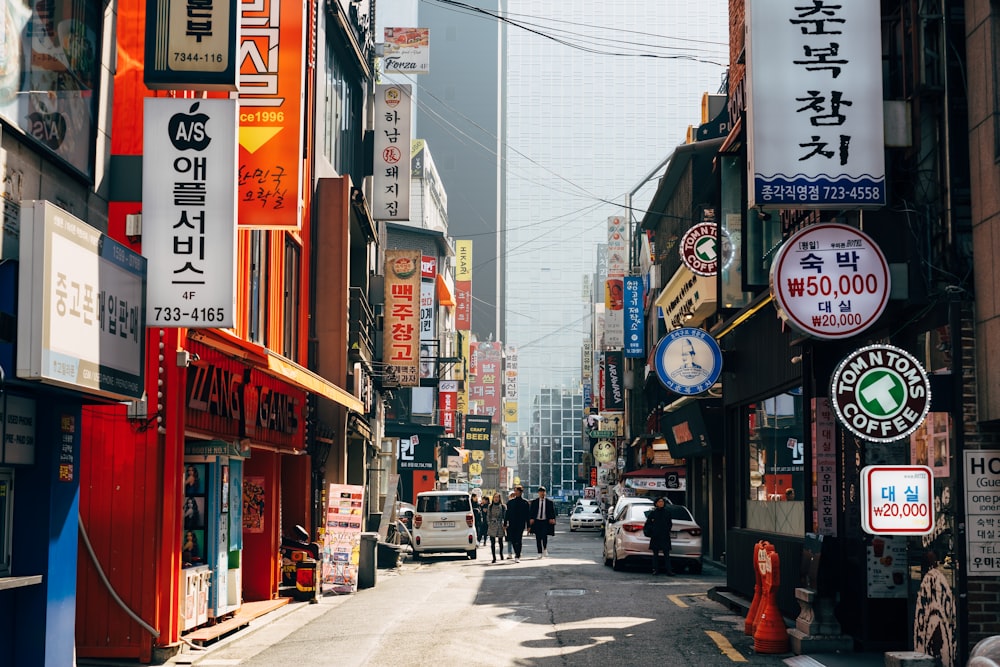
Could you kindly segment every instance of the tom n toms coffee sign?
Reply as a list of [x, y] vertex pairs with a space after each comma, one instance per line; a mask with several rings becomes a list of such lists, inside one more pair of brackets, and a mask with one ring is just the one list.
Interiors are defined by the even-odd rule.
[[926, 373], [916, 358], [902, 349], [887, 345], [872, 345], [857, 350], [840, 362], [833, 375], [831, 385], [831, 397], [837, 417], [846, 428], [860, 438], [875, 442], [893, 442], [907, 437], [918, 428], [925, 418], [930, 406], [930, 384]]
[[798, 331], [821, 339], [842, 339], [861, 333], [877, 321], [888, 303], [890, 287], [889, 265], [882, 251], [871, 238], [859, 230], [844, 224], [822, 223], [808, 226], [794, 234], [781, 246], [772, 265], [770, 277], [771, 291], [780, 316]]
[[719, 255], [718, 248], [717, 227], [716, 223], [700, 223], [695, 225], [684, 234], [681, 241], [679, 251], [682, 262], [692, 272], [701, 276], [713, 276], [717, 274]]

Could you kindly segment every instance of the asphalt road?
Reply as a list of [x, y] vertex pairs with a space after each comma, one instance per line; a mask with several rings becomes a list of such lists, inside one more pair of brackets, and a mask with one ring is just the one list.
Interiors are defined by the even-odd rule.
[[744, 618], [706, 596], [710, 587], [724, 585], [724, 572], [707, 565], [701, 575], [653, 576], [644, 568], [616, 573], [601, 563], [601, 537], [595, 533], [570, 533], [564, 525], [550, 541], [549, 558], [537, 559], [533, 539], [525, 539], [525, 560], [490, 563], [489, 547], [480, 547], [477, 561], [449, 555], [431, 557], [415, 562], [408, 556], [399, 570], [378, 570], [376, 586], [349, 596], [329, 597], [314, 605], [298, 604], [258, 628], [252, 628], [205, 652], [188, 653], [175, 658], [176, 664], [269, 666], [328, 665], [340, 667], [367, 665], [580, 667], [617, 665], [780, 665], [788, 655], [754, 655], [752, 638], [743, 634]]

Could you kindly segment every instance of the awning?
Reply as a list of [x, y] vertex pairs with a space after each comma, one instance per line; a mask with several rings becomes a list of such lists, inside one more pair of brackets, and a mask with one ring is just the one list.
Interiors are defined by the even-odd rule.
[[322, 396], [358, 413], [364, 413], [364, 404], [350, 393], [312, 371], [260, 345], [242, 339], [225, 331], [217, 329], [190, 329], [187, 334], [190, 339], [195, 340], [231, 356], [237, 357], [249, 365], [260, 368], [272, 375], [309, 392]]
[[446, 280], [441, 274], [437, 274], [436, 279], [436, 294], [439, 304], [443, 306], [454, 307], [456, 304], [454, 295], [451, 288], [448, 284]]

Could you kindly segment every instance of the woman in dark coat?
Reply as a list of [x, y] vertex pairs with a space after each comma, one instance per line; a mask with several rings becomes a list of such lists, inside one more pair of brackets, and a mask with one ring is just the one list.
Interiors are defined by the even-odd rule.
[[658, 564], [662, 553], [664, 564], [660, 571], [669, 576], [675, 576], [672, 571], [670, 558], [672, 519], [669, 511], [666, 507], [665, 498], [661, 497], [655, 501], [653, 510], [648, 511], [643, 533], [650, 538], [650, 549], [652, 553], [652, 574], [658, 574]]

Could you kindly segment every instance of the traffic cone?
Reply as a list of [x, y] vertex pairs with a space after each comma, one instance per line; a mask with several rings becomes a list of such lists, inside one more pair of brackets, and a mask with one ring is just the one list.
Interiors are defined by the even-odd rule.
[[763, 548], [764, 542], [759, 540], [754, 546], [753, 551], [753, 566], [755, 574], [755, 582], [754, 595], [745, 622], [744, 631], [746, 635], [753, 636], [754, 632], [754, 626], [759, 610], [760, 605], [762, 576], [761, 569], [758, 565], [758, 555]]
[[780, 580], [780, 571], [779, 558], [777, 552], [771, 551], [769, 555], [771, 566], [770, 570], [764, 574], [762, 584], [762, 596], [760, 613], [754, 629], [754, 651], [761, 654], [777, 654], [786, 653], [790, 650], [787, 630], [782, 616], [777, 604], [777, 592]]

